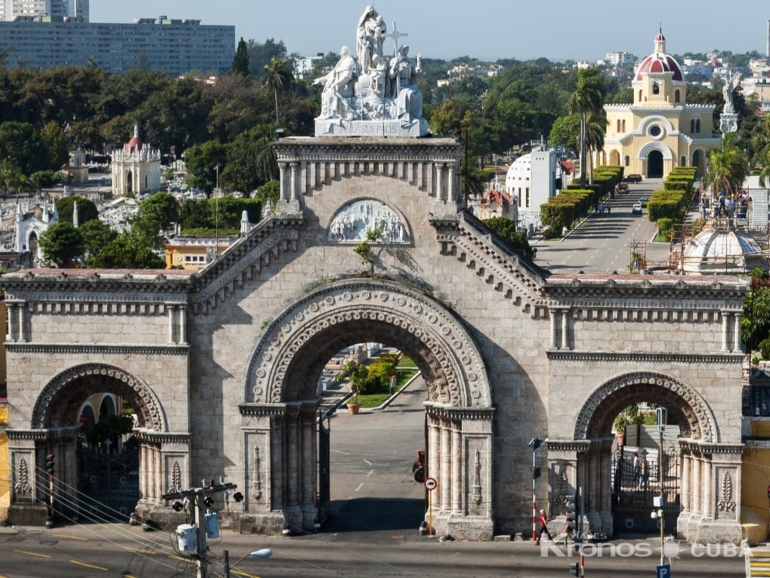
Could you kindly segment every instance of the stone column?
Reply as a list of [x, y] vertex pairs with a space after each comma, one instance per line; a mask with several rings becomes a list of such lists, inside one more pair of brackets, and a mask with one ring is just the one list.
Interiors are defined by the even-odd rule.
[[448, 166], [448, 177], [447, 196], [447, 200], [451, 202], [456, 202], [455, 194], [454, 189], [454, 166], [450, 163]]
[[284, 450], [285, 420], [283, 415], [271, 416], [270, 431], [270, 441], [271, 447], [269, 465], [269, 470], [266, 476], [269, 476], [270, 484], [270, 501], [267, 509], [276, 510], [282, 509], [286, 504], [284, 470], [283, 464]]
[[439, 466], [441, 452], [439, 438], [440, 440], [438, 421], [436, 417], [429, 414], [429, 437], [428, 460], [428, 476], [435, 478], [439, 476]]
[[187, 344], [186, 333], [187, 327], [186, 320], [186, 307], [187, 306], [183, 305], [179, 307], [180, 316], [179, 321], [179, 343], [185, 345]]
[[298, 200], [298, 189], [297, 172], [298, 164], [299, 163], [295, 162], [290, 163], [291, 171], [290, 196], [290, 200], [294, 201]]
[[451, 467], [452, 463], [451, 436], [450, 424], [442, 419], [441, 428], [441, 476], [438, 481], [438, 489], [441, 495], [441, 506], [440, 511], [448, 513], [451, 509]]
[[7, 306], [7, 317], [8, 321], [7, 326], [7, 333], [6, 337], [7, 341], [15, 341], [15, 337], [16, 321], [17, 320], [15, 310], [17, 306], [16, 303], [6, 302]]
[[692, 467], [690, 484], [691, 490], [691, 518], [696, 518], [700, 519], [701, 515], [701, 507], [702, 503], [701, 490], [702, 485], [701, 480], [701, 456], [692, 455], [691, 462]]
[[558, 349], [558, 320], [557, 322], [558, 311], [553, 308], [549, 309], [551, 336], [551, 343], [550, 348], [553, 350]]
[[279, 185], [280, 193], [279, 200], [288, 200], [288, 195], [286, 194], [287, 184], [287, 174], [286, 176], [287, 164], [285, 163], [279, 163]]
[[167, 311], [168, 315], [168, 342], [172, 344], [175, 343], [175, 322], [176, 306], [172, 304], [166, 304]]
[[315, 408], [303, 407], [301, 426], [302, 448], [301, 468], [303, 528], [307, 531], [313, 531], [316, 517], [316, 481], [317, 477], [316, 468], [315, 450], [316, 444], [315, 439]]
[[742, 313], [734, 313], [734, 333], [733, 348], [733, 352], [739, 353], [743, 353], [744, 349], [743, 344], [741, 340], [741, 323]]
[[139, 490], [141, 499], [146, 498], [148, 493], [147, 474], [149, 467], [147, 452], [147, 448], [144, 443], [140, 443], [139, 470]]
[[461, 429], [461, 423], [452, 421], [452, 512], [457, 515], [462, 515], [462, 464], [463, 458], [462, 454]]
[[287, 416], [288, 440], [288, 444], [287, 453], [288, 457], [287, 462], [287, 506], [291, 507], [295, 507], [299, 505], [299, 474], [298, 469], [299, 453], [298, 442], [299, 444], [297, 414]]
[[25, 303], [21, 302], [18, 303], [16, 308], [18, 317], [17, 321], [18, 327], [18, 340], [26, 343], [27, 339], [25, 327]]
[[445, 201], [445, 195], [444, 172], [444, 163], [437, 163], [437, 183], [438, 187], [437, 192], [437, 201]]
[[720, 312], [722, 319], [722, 352], [729, 352], [729, 317], [727, 312], [723, 311]]
[[690, 505], [690, 477], [691, 461], [689, 453], [682, 453], [682, 468], [681, 489], [682, 487], [681, 496], [681, 502], [682, 514], [689, 513]]
[[565, 350], [570, 350], [568, 339], [569, 310], [561, 310], [562, 323], [561, 340], [561, 345], [560, 349]]
[[156, 489], [154, 498], [156, 502], [160, 502], [160, 498], [164, 492], [163, 482], [164, 476], [164, 472], [162, 456], [160, 446], [154, 446], [154, 469], [155, 487]]
[[713, 508], [714, 497], [713, 486], [713, 480], [712, 476], [713, 470], [710, 456], [703, 455], [702, 472], [702, 488], [703, 500], [701, 509], [703, 520], [713, 519], [714, 515]]

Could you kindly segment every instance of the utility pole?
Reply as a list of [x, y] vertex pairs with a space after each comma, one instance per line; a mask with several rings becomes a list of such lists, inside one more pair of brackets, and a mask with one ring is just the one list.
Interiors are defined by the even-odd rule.
[[[175, 511], [181, 511], [184, 507], [181, 500], [187, 499], [194, 503], [195, 509], [195, 521], [197, 540], [196, 554], [198, 561], [198, 567], [197, 578], [208, 578], [207, 539], [207, 528], [206, 517], [207, 509], [213, 505], [213, 495], [220, 492], [228, 492], [236, 489], [238, 485], [230, 483], [215, 484], [213, 479], [208, 487], [196, 488], [168, 493], [162, 496], [162, 500], [178, 500], [172, 507]], [[237, 491], [232, 498], [237, 502], [243, 501], [243, 495]]]

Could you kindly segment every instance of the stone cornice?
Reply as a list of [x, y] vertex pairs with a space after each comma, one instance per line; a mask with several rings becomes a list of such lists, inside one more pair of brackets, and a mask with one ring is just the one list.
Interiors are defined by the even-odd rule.
[[96, 354], [113, 355], [169, 356], [180, 356], [187, 355], [190, 349], [189, 345], [157, 345], [131, 344], [106, 344], [42, 343], [11, 342], [6, 341], [4, 345], [8, 352], [18, 354], [32, 353], [37, 354], [55, 354], [78, 355]]
[[442, 245], [442, 254], [452, 255], [474, 269], [480, 279], [493, 286], [522, 310], [534, 316], [537, 310], [546, 306], [547, 302], [541, 289], [544, 276], [548, 274], [532, 262], [512, 251], [479, 221], [469, 213], [464, 211], [456, 215], [436, 217], [429, 220], [437, 232], [437, 239]]
[[197, 307], [196, 313], [201, 309], [208, 310], [224, 300], [238, 288], [248, 281], [282, 253], [295, 250], [300, 229], [304, 224], [304, 217], [300, 214], [292, 215], [273, 215], [266, 218], [215, 260], [195, 275], [193, 281], [192, 301]]
[[451, 406], [430, 402], [425, 402], [424, 405], [431, 415], [437, 417], [453, 420], [466, 420], [491, 421], [494, 417], [495, 407], [482, 408], [462, 407]]
[[22, 429], [8, 428], [6, 431], [9, 441], [38, 441], [60, 439], [72, 439], [80, 426], [74, 426], [72, 427], [41, 429]]
[[[597, 275], [552, 275], [545, 280], [543, 288], [552, 302], [567, 304], [577, 307], [616, 308], [611, 299], [623, 300], [623, 309], [634, 307], [652, 309], [673, 309], [684, 306], [689, 310], [742, 310], [743, 301], [750, 288], [748, 281], [727, 277], [690, 276], [686, 277], [622, 275], [601, 276]], [[627, 301], [634, 299], [638, 300], [636, 305]]]
[[172, 301], [186, 302], [186, 295], [189, 290], [191, 273], [161, 270], [150, 272], [143, 270], [91, 270], [79, 269], [71, 270], [35, 269], [4, 275], [0, 280], [0, 285], [9, 299], [19, 297], [31, 301], [39, 300], [49, 302], [118, 301], [128, 303], [160, 303]]
[[134, 430], [134, 434], [139, 441], [143, 441], [148, 443], [163, 444], [189, 445], [191, 438], [191, 434], [184, 432], [161, 432], [150, 430]]
[[702, 364], [742, 364], [746, 356], [742, 353], [674, 353], [670, 352], [652, 353], [629, 352], [592, 351], [553, 350], [546, 350], [547, 358], [551, 361], [592, 362], [632, 362]]
[[715, 456], [729, 456], [740, 457], [744, 449], [744, 444], [726, 444], [704, 443], [699, 443], [695, 440], [679, 440], [680, 447], [684, 450], [703, 455], [704, 454]]
[[287, 137], [279, 140], [273, 144], [279, 162], [301, 162], [305, 161], [340, 162], [353, 162], [370, 161], [383, 162], [394, 161], [459, 163], [462, 156], [462, 146], [456, 139], [428, 138], [423, 139], [405, 138], [329, 137]]
[[590, 448], [591, 442], [590, 440], [556, 440], [546, 439], [545, 442], [546, 447], [549, 453], [554, 452], [570, 454], [574, 454], [587, 452]]

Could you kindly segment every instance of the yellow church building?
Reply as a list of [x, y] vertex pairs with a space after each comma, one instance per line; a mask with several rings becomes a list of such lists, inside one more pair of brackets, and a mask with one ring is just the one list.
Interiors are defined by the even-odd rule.
[[721, 144], [720, 136], [712, 133], [714, 105], [687, 104], [687, 86], [680, 66], [674, 58], [666, 53], [666, 39], [660, 31], [654, 41], [654, 52], [645, 58], [636, 70], [632, 83], [634, 99], [633, 104], [605, 105], [608, 124], [606, 129], [604, 149], [593, 156], [594, 164], [621, 166], [625, 167], [625, 174], [639, 174], [649, 178], [665, 178], [674, 167], [697, 167], [699, 179], [704, 174], [708, 152]]

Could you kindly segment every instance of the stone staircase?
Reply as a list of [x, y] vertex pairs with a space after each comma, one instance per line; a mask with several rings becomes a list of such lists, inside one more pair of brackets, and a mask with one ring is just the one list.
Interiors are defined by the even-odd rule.
[[763, 577], [770, 577], [770, 543], [749, 548], [746, 546], [746, 578]]

